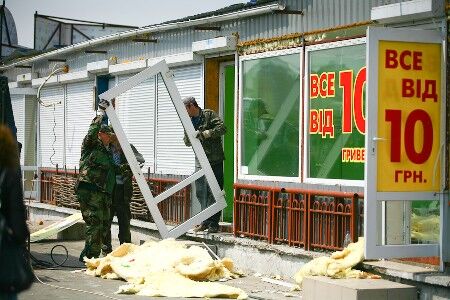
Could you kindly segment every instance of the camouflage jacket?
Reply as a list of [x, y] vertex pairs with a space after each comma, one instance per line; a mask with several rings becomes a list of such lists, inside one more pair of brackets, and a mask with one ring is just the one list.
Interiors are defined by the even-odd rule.
[[105, 192], [111, 195], [116, 181], [115, 174], [115, 167], [111, 152], [108, 150], [98, 138], [98, 134], [101, 124], [102, 117], [99, 116], [94, 119], [89, 128], [88, 133], [85, 137], [82, 144], [81, 153], [79, 174], [76, 189], [77, 189], [80, 182], [88, 183], [92, 186], [98, 188], [101, 192]]
[[[201, 143], [208, 159], [210, 163], [217, 163], [223, 161], [225, 158], [222, 143], [222, 137], [226, 132], [226, 128], [223, 122], [217, 114], [212, 110], [204, 109], [200, 111], [200, 121], [197, 130], [201, 131], [210, 130], [211, 134], [209, 138], [204, 139]], [[184, 140], [186, 146], [192, 146], [185, 131]]]

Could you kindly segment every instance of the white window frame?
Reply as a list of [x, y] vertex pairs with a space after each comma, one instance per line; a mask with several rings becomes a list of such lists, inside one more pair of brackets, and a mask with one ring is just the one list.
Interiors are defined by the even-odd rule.
[[305, 50], [305, 65], [304, 70], [305, 74], [304, 93], [304, 139], [303, 137], [304, 145], [304, 152], [303, 158], [304, 162], [303, 166], [303, 177], [305, 183], [314, 184], [339, 185], [340, 186], [355, 186], [364, 187], [364, 180], [331, 179], [321, 178], [309, 177], [309, 119], [310, 96], [309, 98], [310, 91], [309, 87], [310, 83], [310, 72], [309, 68], [310, 52], [326, 49], [330, 49], [363, 44], [366, 44], [366, 38], [357, 38], [359, 39], [354, 39], [329, 43], [307, 46]]
[[[238, 143], [238, 147], [237, 151], [238, 155], [237, 165], [238, 175], [238, 179], [249, 180], [265, 181], [288, 182], [298, 183], [301, 182], [301, 150], [302, 137], [301, 133], [302, 121], [301, 93], [302, 87], [303, 65], [303, 47], [289, 49], [265, 52], [263, 53], [253, 54], [239, 57], [239, 80], [238, 97], [239, 101], [238, 122], [239, 125], [237, 131], [239, 137], [241, 137]], [[273, 176], [253, 175], [244, 174], [242, 166], [242, 143], [243, 131], [242, 133], [243, 125], [243, 62], [245, 61], [257, 59], [274, 57], [287, 55], [292, 54], [299, 54], [300, 66], [299, 75], [300, 73], [300, 85], [299, 110], [298, 114], [299, 120], [299, 140], [298, 177]], [[271, 126], [268, 131], [270, 131]]]
[[[194, 226], [200, 223], [225, 208], [226, 204], [223, 191], [219, 187], [217, 180], [212, 170], [203, 148], [200, 142], [195, 136], [195, 130], [186, 110], [173, 78], [173, 74], [169, 69], [165, 61], [163, 60], [139, 73], [98, 96], [100, 99], [107, 100], [110, 104], [112, 99], [142, 82], [158, 74], [160, 74], [164, 81], [175, 108], [178, 114], [196, 155], [202, 168], [182, 181], [155, 197], [154, 198], [141, 170], [113, 107], [109, 105], [106, 110], [108, 116], [138, 185], [143, 195], [150, 212], [162, 238], [175, 238], [185, 233]], [[216, 202], [191, 218], [175, 227], [170, 227], [166, 225], [158, 208], [157, 204], [203, 176], [205, 176]]]
[[[368, 152], [366, 156], [365, 175], [364, 234], [366, 238], [365, 249], [365, 257], [370, 259], [377, 258], [441, 256], [441, 269], [443, 269], [442, 259], [449, 259], [444, 248], [449, 246], [444, 235], [444, 229], [447, 225], [448, 205], [448, 194], [442, 192], [445, 186], [445, 159], [443, 159], [443, 150], [440, 151], [441, 165], [441, 173], [440, 192], [433, 191], [413, 192], [377, 192], [377, 143], [380, 139], [377, 134], [378, 123], [378, 85], [379, 41], [391, 41], [425, 43], [442, 43], [443, 37], [438, 31], [426, 30], [415, 30], [369, 27], [367, 31], [367, 74], [366, 137], [365, 141]], [[440, 239], [439, 244], [377, 245], [378, 229], [377, 223], [381, 218], [384, 231], [385, 222], [384, 215], [380, 208], [384, 201], [416, 201], [414, 200], [440, 201]], [[445, 105], [446, 101], [445, 92], [445, 68], [441, 68], [441, 122], [440, 135], [441, 143], [445, 143]], [[445, 47], [442, 47], [441, 61], [445, 64]]]

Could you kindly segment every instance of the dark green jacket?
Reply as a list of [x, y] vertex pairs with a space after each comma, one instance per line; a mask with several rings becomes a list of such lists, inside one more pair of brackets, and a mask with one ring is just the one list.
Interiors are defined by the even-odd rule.
[[[201, 131], [210, 130], [211, 134], [211, 137], [204, 139], [201, 143], [208, 159], [211, 164], [222, 162], [225, 158], [222, 143], [222, 137], [226, 132], [226, 128], [223, 122], [219, 116], [212, 110], [204, 109], [200, 111], [200, 123], [197, 130]], [[184, 140], [186, 146], [192, 146], [185, 131]]]
[[112, 194], [115, 182], [115, 167], [111, 152], [108, 150], [98, 138], [98, 134], [101, 124], [102, 117], [100, 115], [94, 119], [89, 128], [88, 133], [85, 137], [82, 144], [81, 153], [79, 175], [76, 190], [81, 183], [88, 183], [90, 188], [96, 188], [100, 191], [105, 193]]
[[[133, 189], [132, 184], [132, 180], [133, 174], [125, 156], [123, 152], [120, 149], [121, 153], [121, 157], [120, 155], [121, 163], [119, 166], [114, 164], [114, 170], [116, 175], [122, 175], [123, 179], [124, 191], [124, 197], [128, 200], [130, 200], [132, 196]], [[130, 144], [130, 146], [135, 147]]]

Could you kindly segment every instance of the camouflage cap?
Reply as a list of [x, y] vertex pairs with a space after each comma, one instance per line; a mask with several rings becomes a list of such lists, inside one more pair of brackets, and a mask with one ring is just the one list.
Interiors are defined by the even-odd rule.
[[99, 130], [99, 133], [103, 133], [110, 134], [108, 135], [114, 134], [114, 133], [111, 127], [105, 124], [102, 124]]

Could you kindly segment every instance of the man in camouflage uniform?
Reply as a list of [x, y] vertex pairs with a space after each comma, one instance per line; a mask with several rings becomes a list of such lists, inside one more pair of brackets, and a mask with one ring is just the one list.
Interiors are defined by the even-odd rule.
[[[225, 158], [222, 143], [222, 137], [226, 132], [226, 128], [223, 122], [220, 118], [213, 110], [205, 109], [201, 109], [198, 105], [194, 97], [188, 97], [183, 99], [184, 104], [196, 131], [196, 137], [200, 140], [217, 181], [221, 189], [223, 189], [223, 162]], [[209, 188], [204, 176], [196, 181], [196, 193], [197, 197], [200, 202], [202, 210], [216, 202]], [[207, 229], [209, 233], [216, 233], [219, 229], [219, 221], [221, 213], [220, 211], [206, 220], [200, 225], [195, 228], [194, 231], [202, 231]], [[192, 146], [185, 132], [184, 141], [187, 146]], [[197, 158], [195, 160], [196, 170], [200, 169], [200, 164]]]
[[109, 126], [101, 124], [102, 116], [97, 116], [92, 122], [82, 144], [79, 175], [75, 189], [81, 212], [86, 225], [86, 235], [85, 246], [80, 255], [80, 262], [85, 256], [89, 258], [95, 257], [99, 257], [102, 243], [102, 234], [109, 221], [111, 198], [115, 182], [114, 162], [111, 153], [108, 148], [113, 139], [113, 134]]
[[[120, 244], [127, 243], [131, 243], [131, 236], [130, 223], [131, 217], [130, 204], [133, 192], [132, 179], [133, 175], [129, 165], [118, 141], [114, 141], [110, 146], [115, 166], [116, 183], [113, 190], [109, 221], [103, 233], [103, 241], [102, 250], [103, 254], [107, 254], [112, 251], [111, 236], [111, 225], [115, 214], [118, 220], [119, 232], [118, 236]], [[142, 156], [133, 145], [130, 145], [141, 167], [145, 161]]]

